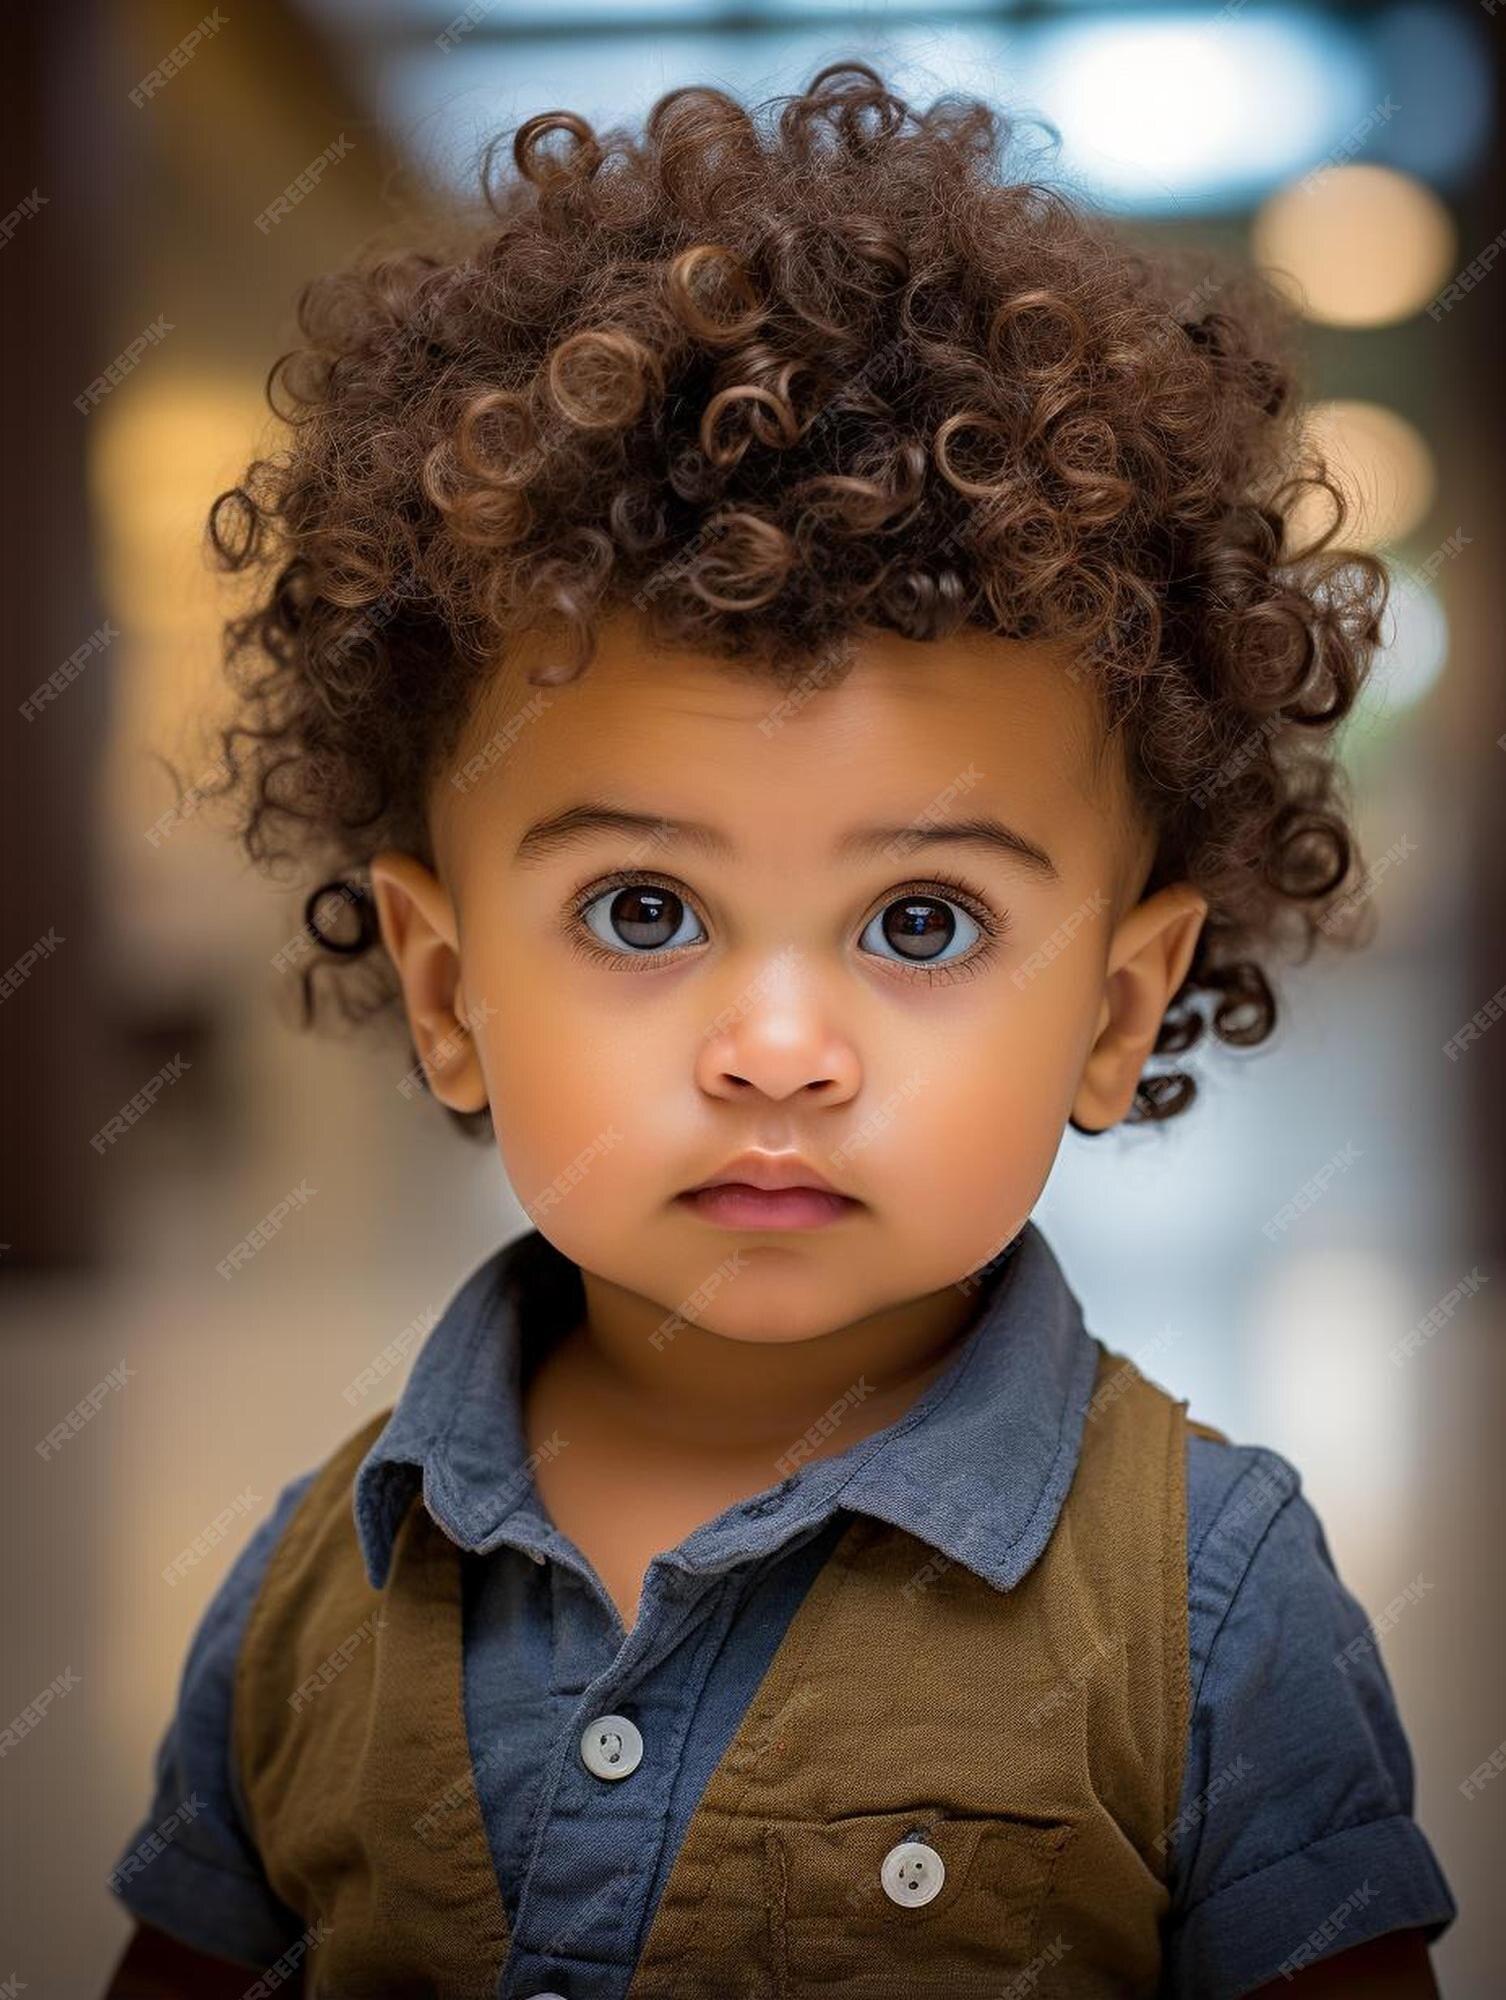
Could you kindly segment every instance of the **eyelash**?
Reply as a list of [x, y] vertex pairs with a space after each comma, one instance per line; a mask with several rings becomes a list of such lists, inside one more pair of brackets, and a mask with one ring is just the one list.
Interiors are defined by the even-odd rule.
[[[873, 914], [908, 896], [935, 894], [958, 903], [978, 926], [983, 936], [968, 958], [935, 967], [918, 961], [901, 969], [899, 961], [877, 960], [882, 965], [895, 967], [894, 976], [906, 979], [919, 977], [929, 984], [948, 983], [971, 976], [993, 960], [1009, 928], [1009, 916], [996, 917], [973, 888], [953, 875], [941, 873], [913, 883], [888, 896]], [[651, 886], [669, 891], [695, 910], [694, 900], [671, 878], [639, 870], [618, 870], [586, 883], [569, 898], [562, 924], [569, 947], [588, 961], [618, 969], [646, 965], [655, 967], [685, 956], [689, 946], [654, 953], [618, 953], [602, 945], [580, 924], [584, 911], [610, 890], [632, 886]]]

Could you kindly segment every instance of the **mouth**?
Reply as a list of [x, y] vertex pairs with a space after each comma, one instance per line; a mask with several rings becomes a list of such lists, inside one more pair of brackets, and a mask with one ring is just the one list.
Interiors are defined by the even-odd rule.
[[724, 1228], [763, 1230], [808, 1230], [827, 1226], [861, 1209], [863, 1203], [838, 1191], [819, 1172], [793, 1156], [748, 1155], [730, 1164], [724, 1171], [676, 1196], [677, 1204], [706, 1221]]

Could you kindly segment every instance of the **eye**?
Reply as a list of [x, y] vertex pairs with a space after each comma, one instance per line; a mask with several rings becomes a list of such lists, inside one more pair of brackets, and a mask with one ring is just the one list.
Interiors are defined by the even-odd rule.
[[[671, 889], [651, 882], [637, 882], [600, 892], [580, 908], [579, 917], [596, 940], [621, 956], [659, 952], [676, 946], [703, 942], [706, 935], [687, 903]], [[682, 935], [686, 922], [695, 927], [689, 935]]]
[[914, 965], [953, 964], [965, 957], [983, 934], [980, 926], [960, 905], [943, 896], [915, 890], [893, 900], [868, 923], [859, 941], [860, 948], [886, 958], [892, 946], [895, 961]]

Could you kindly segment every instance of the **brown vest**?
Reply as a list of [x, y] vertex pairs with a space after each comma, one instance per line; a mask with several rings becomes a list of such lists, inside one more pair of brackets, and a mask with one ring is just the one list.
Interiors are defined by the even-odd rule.
[[[1045, 1551], [1007, 1593], [902, 1530], [856, 1515], [803, 1599], [691, 1818], [648, 1931], [629, 2000], [790, 2000], [829, 1993], [878, 2000], [1152, 1995], [1158, 1986], [1168, 1830], [1177, 1813], [1188, 1721], [1186, 1430], [1219, 1437], [1119, 1355], [1103, 1348], [1076, 1472]], [[476, 1792], [462, 1704], [460, 1555], [416, 1494], [399, 1528], [386, 1587], [374, 1592], [365, 1577], [352, 1510], [353, 1474], [388, 1418], [384, 1411], [344, 1443], [314, 1477], [278, 1544], [254, 1606], [236, 1669], [233, 1749], [254, 1837], [273, 1888], [312, 1928], [305, 1992], [319, 2000], [493, 2000], [509, 1930]], [[883, 1857], [907, 1836], [928, 1841], [946, 1864], [941, 1892], [920, 1907], [894, 1903], [880, 1884]]]

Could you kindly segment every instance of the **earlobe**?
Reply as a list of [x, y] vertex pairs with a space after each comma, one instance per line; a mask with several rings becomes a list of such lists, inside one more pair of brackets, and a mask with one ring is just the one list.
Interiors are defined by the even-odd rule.
[[466, 1005], [462, 989], [458, 926], [452, 899], [435, 872], [414, 857], [390, 848], [373, 856], [368, 870], [383, 942], [399, 976], [411, 1035], [431, 1090], [448, 1108], [465, 1113], [484, 1109], [488, 1101], [485, 1077], [471, 1030], [473, 1010]]
[[1112, 939], [1095, 1040], [1087, 1058], [1071, 1108], [1070, 1123], [1079, 1131], [1096, 1134], [1123, 1120], [1131, 1109], [1137, 1087], [1171, 1001], [1187, 974], [1207, 912], [1207, 900], [1187, 882], [1167, 886], [1129, 912]]

